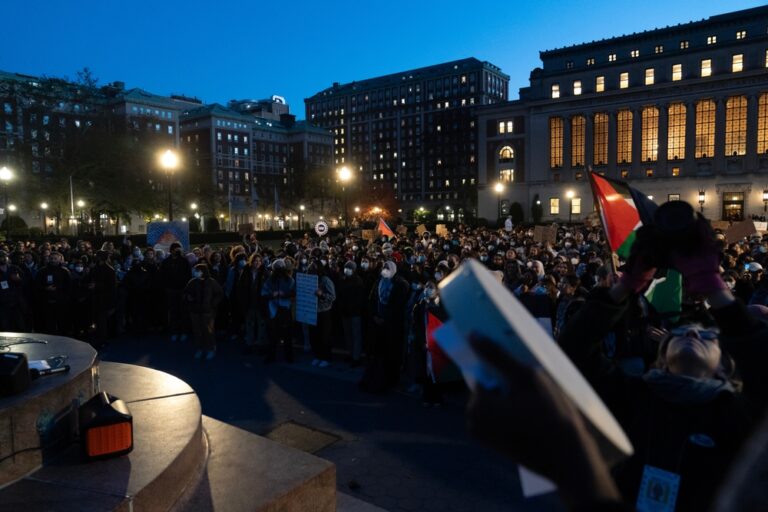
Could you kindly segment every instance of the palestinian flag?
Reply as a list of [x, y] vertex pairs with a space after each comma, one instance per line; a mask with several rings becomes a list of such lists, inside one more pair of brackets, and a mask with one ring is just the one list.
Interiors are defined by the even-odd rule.
[[[623, 182], [615, 180], [590, 172], [589, 175], [595, 201], [610, 248], [625, 260], [629, 257], [630, 251], [636, 236], [636, 230], [643, 225], [653, 224], [653, 214], [658, 206], [644, 194]], [[654, 280], [644, 295], [658, 313], [674, 321], [680, 314], [682, 302], [682, 275], [673, 269], [668, 269], [666, 276]]]
[[653, 214], [658, 206], [645, 195], [623, 182], [611, 179], [593, 172], [589, 172], [590, 181], [595, 201], [610, 248], [622, 258], [627, 259], [636, 236], [636, 230], [643, 225], [652, 223]]
[[389, 238], [395, 237], [395, 234], [382, 218], [380, 218], [377, 226], [376, 230], [383, 235], [385, 235]]

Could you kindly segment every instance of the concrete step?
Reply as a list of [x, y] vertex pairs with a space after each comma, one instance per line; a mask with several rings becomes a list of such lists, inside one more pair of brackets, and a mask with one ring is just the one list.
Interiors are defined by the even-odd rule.
[[[216, 512], [306, 512], [335, 512], [336, 508], [336, 472], [333, 464], [325, 460], [256, 435], [203, 415], [203, 428], [209, 443], [209, 456], [207, 465], [200, 476], [200, 481], [176, 503], [173, 511]], [[362, 512], [367, 509], [348, 509]]]
[[337, 512], [387, 512], [386, 510], [344, 493], [337, 492]]

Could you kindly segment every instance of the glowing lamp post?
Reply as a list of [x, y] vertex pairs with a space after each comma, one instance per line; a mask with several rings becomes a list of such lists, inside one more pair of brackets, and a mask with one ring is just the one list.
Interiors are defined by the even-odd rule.
[[348, 221], [347, 198], [347, 186], [348, 182], [352, 179], [352, 171], [346, 166], [344, 166], [339, 169], [338, 173], [338, 177], [342, 185], [342, 189], [344, 204], [344, 218], [345, 230], [348, 230]]
[[566, 197], [568, 198], [569, 202], [569, 225], [572, 221], [573, 205], [573, 200], [575, 196], [575, 194], [573, 190], [568, 190], [566, 193]]
[[167, 190], [168, 212], [168, 220], [173, 221], [171, 182], [172, 184], [172, 175], [178, 166], [179, 160], [175, 152], [169, 149], [162, 154], [160, 158], [160, 163], [165, 172], [167, 180]]
[[500, 182], [497, 182], [494, 187], [494, 190], [497, 195], [497, 219], [501, 219], [502, 215], [501, 206], [501, 197], [505, 189], [504, 184]]
[[8, 187], [14, 176], [12, 171], [4, 166], [0, 170], [0, 182], [2, 182], [4, 189], [4, 203], [6, 227], [6, 240], [10, 240], [10, 209], [8, 191]]

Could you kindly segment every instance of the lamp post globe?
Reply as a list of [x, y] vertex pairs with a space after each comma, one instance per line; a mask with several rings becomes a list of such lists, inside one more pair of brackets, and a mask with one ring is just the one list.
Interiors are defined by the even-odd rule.
[[172, 184], [171, 176], [178, 166], [179, 162], [179, 158], [173, 150], [169, 149], [162, 153], [159, 159], [161, 167], [165, 170], [167, 180], [168, 220], [172, 221], [173, 219], [171, 183]]

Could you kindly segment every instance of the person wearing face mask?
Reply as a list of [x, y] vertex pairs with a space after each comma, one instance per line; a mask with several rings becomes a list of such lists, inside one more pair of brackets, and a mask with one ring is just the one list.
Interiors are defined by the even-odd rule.
[[360, 384], [361, 389], [370, 392], [383, 392], [397, 385], [400, 375], [404, 347], [405, 305], [408, 298], [409, 285], [406, 280], [397, 274], [397, 268], [394, 262], [386, 261], [383, 265], [377, 282], [372, 289], [369, 304], [374, 326], [371, 358]]
[[[240, 252], [235, 257], [228, 271], [227, 278], [224, 290], [230, 313], [229, 320], [229, 333], [231, 341], [236, 341], [242, 333], [244, 325], [247, 306], [247, 287], [248, 276], [246, 271], [247, 263], [247, 256], [245, 252]], [[237, 294], [236, 289], [241, 279], [246, 283], [240, 285], [241, 290]]]
[[93, 316], [96, 329], [94, 335], [94, 346], [99, 349], [105, 344], [109, 336], [109, 324], [115, 313], [117, 306], [117, 274], [111, 263], [110, 253], [106, 251], [98, 251], [96, 265], [90, 272], [88, 278], [88, 286], [91, 291]]
[[240, 300], [247, 304], [245, 312], [245, 343], [244, 354], [251, 354], [260, 347], [264, 348], [266, 344], [266, 319], [268, 315], [266, 309], [266, 302], [260, 293], [267, 275], [261, 256], [256, 252], [250, 256], [247, 268], [238, 284], [238, 289], [237, 293], [241, 296]]
[[175, 242], [170, 245], [170, 256], [162, 261], [160, 265], [159, 274], [162, 281], [166, 296], [168, 319], [168, 329], [171, 341], [181, 340], [185, 341], [187, 337], [187, 328], [188, 320], [185, 314], [182, 293], [191, 277], [191, 267], [188, 261], [183, 255], [181, 243]]
[[[685, 317], [658, 342], [657, 358], [652, 368], [640, 376], [630, 376], [618, 366], [607, 361], [600, 348], [601, 341], [628, 309], [636, 296], [644, 291], [653, 279], [656, 268], [647, 262], [654, 262], [655, 251], [637, 243], [618, 282], [609, 289], [596, 290], [563, 329], [559, 342], [568, 356], [591, 383], [624, 429], [634, 447], [634, 455], [616, 469], [616, 481], [626, 500], [633, 504], [644, 481], [647, 485], [650, 472], [666, 471], [666, 480], [673, 483], [677, 497], [675, 511], [709, 510], [714, 493], [753, 425], [753, 419], [763, 417], [768, 403], [768, 385], [764, 365], [768, 352], [765, 341], [768, 337], [768, 327], [750, 315], [725, 284], [719, 273], [720, 256], [706, 225], [701, 228], [695, 251], [674, 250], [667, 260], [682, 274], [686, 294], [691, 297], [704, 297], [709, 305], [707, 325], [693, 323]], [[743, 381], [742, 391], [732, 378], [736, 369]]]
[[71, 279], [69, 270], [64, 266], [64, 258], [59, 252], [52, 252], [46, 265], [37, 272], [35, 286], [37, 293], [35, 321], [36, 330], [47, 334], [60, 335], [68, 335], [71, 326], [69, 306]]
[[344, 265], [343, 274], [337, 285], [337, 303], [341, 317], [345, 343], [349, 352], [348, 361], [351, 367], [360, 366], [363, 342], [362, 335], [362, 321], [365, 302], [365, 297], [363, 280], [357, 273], [357, 265], [352, 261], [347, 261]]
[[269, 314], [268, 327], [268, 335], [269, 345], [263, 362], [267, 365], [275, 360], [278, 345], [282, 342], [286, 361], [292, 364], [293, 358], [291, 332], [291, 324], [292, 320], [291, 311], [292, 300], [295, 296], [295, 280], [287, 273], [285, 262], [282, 258], [275, 259], [271, 266], [272, 274], [265, 280], [261, 293], [263, 298], [267, 301]]
[[10, 263], [7, 252], [0, 249], [0, 331], [12, 332], [23, 332], [28, 330], [26, 326], [26, 304], [23, 287], [23, 274], [20, 268]]
[[331, 352], [332, 317], [331, 310], [336, 299], [336, 292], [334, 284], [328, 275], [328, 267], [324, 265], [316, 263], [310, 266], [308, 273], [313, 274], [318, 276], [318, 286], [315, 294], [317, 297], [317, 322], [315, 326], [310, 327], [310, 340], [313, 354], [315, 358], [311, 365], [323, 368], [330, 366]]
[[214, 326], [215, 316], [219, 302], [223, 299], [223, 291], [217, 282], [211, 278], [206, 264], [199, 264], [194, 267], [193, 277], [186, 286], [183, 292], [183, 298], [190, 316], [193, 337], [196, 348], [195, 359], [201, 359], [205, 353], [205, 359], [210, 360], [214, 358], [216, 353], [216, 343]]
[[150, 286], [148, 274], [139, 258], [134, 258], [133, 262], [128, 271], [124, 279], [122, 284], [126, 294], [126, 327], [129, 332], [140, 334], [145, 333], [148, 325], [148, 297]]

